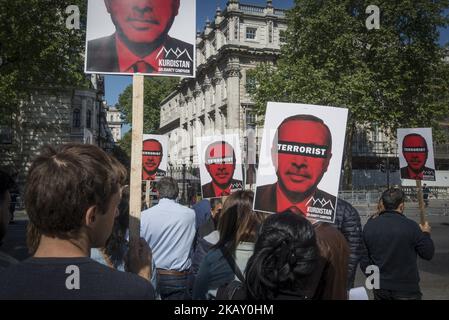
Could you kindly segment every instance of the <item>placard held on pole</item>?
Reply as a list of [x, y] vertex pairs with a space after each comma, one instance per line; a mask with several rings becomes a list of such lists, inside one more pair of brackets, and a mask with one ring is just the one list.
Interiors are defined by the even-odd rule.
[[132, 114], [132, 137], [131, 160], [130, 194], [130, 215], [129, 228], [130, 242], [132, 243], [140, 238], [140, 227], [141, 205], [142, 181], [142, 151], [143, 129], [143, 114], [144, 92], [144, 76], [141, 74], [135, 74], [133, 77], [133, 91]]

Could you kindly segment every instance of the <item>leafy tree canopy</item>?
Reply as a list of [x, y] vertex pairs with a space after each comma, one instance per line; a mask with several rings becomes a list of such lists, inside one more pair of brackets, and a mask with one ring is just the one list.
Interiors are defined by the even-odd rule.
[[[44, 87], [84, 87], [89, 85], [83, 70], [83, 55], [85, 43], [85, 22], [82, 18], [86, 16], [86, 1], [82, 0], [21, 0], [7, 1], [0, 1], [0, 109], [1, 107], [0, 118], [17, 109], [20, 100], [27, 97], [28, 93], [37, 88]], [[66, 13], [66, 8], [71, 5], [76, 5], [80, 11], [81, 28], [69, 30], [66, 25], [66, 21], [72, 12]]]

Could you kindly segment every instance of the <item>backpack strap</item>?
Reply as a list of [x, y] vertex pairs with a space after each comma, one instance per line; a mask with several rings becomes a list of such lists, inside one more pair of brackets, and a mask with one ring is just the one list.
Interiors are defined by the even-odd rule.
[[244, 283], [245, 281], [243, 274], [236, 263], [234, 259], [225, 246], [221, 246], [220, 249], [223, 255], [227, 261], [234, 273], [241, 282]]
[[237, 280], [234, 280], [229, 283], [219, 287], [217, 291], [216, 298], [216, 300], [246, 300], [246, 292], [244, 288], [244, 284]]

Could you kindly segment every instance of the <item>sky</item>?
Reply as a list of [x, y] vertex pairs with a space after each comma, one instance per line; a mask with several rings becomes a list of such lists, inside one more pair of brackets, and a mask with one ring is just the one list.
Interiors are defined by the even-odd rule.
[[[108, 105], [114, 105], [118, 102], [118, 98], [125, 88], [132, 83], [132, 76], [105, 76], [105, 98]], [[217, 6], [219, 6], [223, 10], [226, 6], [227, 0], [197, 0], [197, 14], [196, 12], [197, 31], [203, 31], [206, 19], [212, 20], [214, 18]], [[293, 6], [294, 0], [273, 0], [273, 6], [277, 8], [290, 8]], [[440, 42], [441, 44], [449, 42], [449, 28], [441, 31], [441, 35]], [[266, 6], [266, 0], [241, 0], [241, 3], [253, 4], [262, 6]], [[123, 129], [127, 131], [127, 127]], [[449, 13], [448, 9], [447, 13]]]

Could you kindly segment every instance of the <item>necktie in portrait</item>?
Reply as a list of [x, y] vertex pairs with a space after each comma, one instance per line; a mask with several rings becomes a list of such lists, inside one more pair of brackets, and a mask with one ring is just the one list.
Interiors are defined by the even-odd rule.
[[133, 66], [133, 70], [136, 74], [137, 72], [142, 73], [151, 73], [155, 70], [151, 67], [152, 66], [144, 61], [137, 61]]

